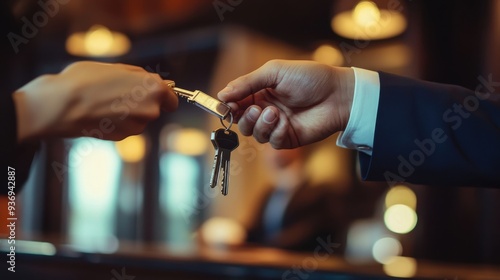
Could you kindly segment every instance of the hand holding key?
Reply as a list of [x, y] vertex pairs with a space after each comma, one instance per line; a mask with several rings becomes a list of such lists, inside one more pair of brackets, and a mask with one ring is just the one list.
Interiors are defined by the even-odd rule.
[[265, 64], [257, 70], [230, 82], [226, 88], [219, 92], [218, 97], [231, 106], [240, 130], [246, 136], [252, 135], [261, 143], [270, 142], [274, 148], [293, 148], [319, 141], [346, 127], [349, 117], [353, 94], [354, 76], [353, 69], [347, 68], [333, 67], [310, 61], [290, 61], [274, 60]]
[[29, 141], [35, 141], [50, 137], [73, 137], [90, 136], [110, 140], [119, 140], [133, 134], [141, 133], [149, 122], [156, 119], [160, 114], [161, 109], [172, 111], [177, 108], [178, 100], [172, 89], [166, 86], [158, 74], [150, 73], [140, 67], [123, 64], [112, 64], [83, 61], [73, 63], [57, 74], [40, 76], [17, 90], [13, 96], [15, 103], [18, 120], [18, 142]]

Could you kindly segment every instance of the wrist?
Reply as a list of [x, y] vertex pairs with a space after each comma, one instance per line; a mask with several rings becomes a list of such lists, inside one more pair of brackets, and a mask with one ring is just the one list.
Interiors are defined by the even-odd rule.
[[339, 67], [335, 67], [334, 73], [336, 78], [335, 81], [336, 86], [334, 94], [337, 98], [336, 103], [338, 106], [339, 130], [343, 132], [346, 128], [350, 117], [354, 94], [355, 82], [355, 76], [353, 68]]
[[36, 119], [36, 117], [32, 116], [32, 113], [29, 107], [25, 92], [21, 91], [17, 91], [13, 94], [13, 98], [15, 106], [17, 122], [17, 142], [20, 143], [36, 139], [35, 135], [32, 120]]
[[16, 111], [17, 123], [17, 139], [18, 143], [41, 140], [40, 139], [46, 137], [47, 130], [50, 126], [48, 120], [48, 113], [46, 107], [52, 100], [46, 100], [42, 91], [50, 81], [46, 81], [50, 76], [43, 76], [38, 78], [16, 91], [13, 96]]

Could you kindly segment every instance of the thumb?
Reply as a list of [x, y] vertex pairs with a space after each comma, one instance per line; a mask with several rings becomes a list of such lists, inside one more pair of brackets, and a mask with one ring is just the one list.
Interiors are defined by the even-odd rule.
[[275, 88], [278, 82], [278, 75], [282, 66], [281, 61], [273, 60], [266, 63], [256, 70], [248, 74], [242, 76], [228, 83], [228, 85], [222, 90], [217, 95], [219, 99], [225, 102], [235, 102], [240, 101], [253, 94], [258, 92], [263, 89], [268, 88]]
[[168, 84], [173, 81], [170, 81], [166, 80], [161, 83], [162, 89], [162, 93], [161, 108], [166, 111], [169, 112], [173, 111], [178, 107], [178, 103], [179, 101], [177, 96], [171, 87]]

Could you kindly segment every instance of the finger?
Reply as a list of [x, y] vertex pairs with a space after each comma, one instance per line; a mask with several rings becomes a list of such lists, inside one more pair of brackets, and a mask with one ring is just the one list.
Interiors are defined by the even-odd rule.
[[288, 131], [290, 127], [290, 124], [288, 118], [279, 118], [269, 138], [269, 142], [273, 148], [277, 149], [292, 148], [299, 146], [300, 145], [295, 145], [293, 144], [297, 141], [292, 140], [288, 134]]
[[234, 118], [237, 123], [241, 116], [249, 106], [256, 105], [262, 108], [264, 108], [270, 105], [276, 105], [272, 102], [267, 101], [273, 97], [272, 96], [262, 97], [267, 95], [267, 89], [263, 89], [247, 97], [242, 100], [235, 102], [230, 102], [227, 104], [231, 107]]
[[246, 136], [249, 136], [253, 134], [254, 127], [261, 114], [262, 110], [260, 107], [256, 106], [251, 106], [244, 112], [238, 122], [238, 126], [241, 133]]
[[162, 109], [169, 112], [175, 110], [178, 106], [178, 98], [172, 88], [168, 85], [170, 81], [165, 81], [156, 73], [148, 73], [146, 72], [145, 76], [141, 74], [142, 79], [141, 86], [150, 91], [154, 96], [158, 96], [159, 103], [161, 108]]
[[173, 111], [178, 108], [179, 99], [172, 88], [165, 83], [161, 83], [162, 89], [162, 93], [161, 108], [166, 111], [169, 112]]
[[226, 104], [231, 108], [232, 118], [233, 116], [233, 121], [234, 123], [238, 123], [241, 118], [242, 114], [243, 116], [244, 111], [241, 109], [240, 108], [239, 104], [235, 102], [231, 102]]
[[234, 122], [238, 122], [241, 117], [246, 110], [252, 105], [254, 105], [252, 96], [238, 102], [231, 102], [227, 103], [231, 109], [232, 114], [233, 112]]
[[99, 138], [106, 140], [118, 141], [123, 139], [132, 135], [137, 135], [143, 133], [148, 123], [146, 120], [130, 117], [123, 120], [117, 120], [113, 123], [116, 125], [116, 129], [107, 133], [107, 131], [101, 131], [104, 133]]
[[265, 108], [259, 118], [255, 124], [253, 131], [253, 136], [258, 142], [263, 143], [269, 142], [270, 137], [277, 123], [279, 116], [279, 110], [272, 106], [270, 106]]
[[116, 63], [115, 66], [131, 71], [136, 72], [145, 72], [147, 71], [143, 68], [138, 66], [127, 64], [120, 63]]
[[280, 64], [275, 62], [273, 63], [267, 63], [256, 70], [246, 75], [240, 77], [232, 81], [222, 90], [218, 94], [218, 98], [224, 102], [239, 101], [261, 90], [269, 87], [274, 88], [278, 82], [277, 79], [280, 68]]

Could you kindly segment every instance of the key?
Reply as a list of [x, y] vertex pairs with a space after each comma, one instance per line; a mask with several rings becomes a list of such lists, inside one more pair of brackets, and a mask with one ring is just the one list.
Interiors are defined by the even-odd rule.
[[216, 131], [211, 132], [211, 141], [213, 146], [215, 150], [214, 160], [212, 168], [212, 171], [210, 179], [210, 187], [212, 188], [216, 187], [218, 181], [219, 175], [220, 164], [221, 154], [222, 150], [219, 149], [217, 144], [215, 140], [216, 135]]
[[217, 145], [218, 155], [220, 155], [219, 164], [219, 171], [215, 172], [220, 172], [222, 177], [221, 188], [221, 192], [225, 197], [228, 192], [229, 175], [230, 167], [230, 158], [231, 152], [239, 146], [239, 142], [238, 137], [236, 133], [230, 130], [223, 129], [219, 129], [214, 132], [213, 138], [216, 145]]
[[216, 116], [223, 120], [227, 117], [231, 110], [231, 109], [228, 105], [221, 101], [199, 90], [192, 91], [176, 87], [174, 82], [169, 82], [167, 85], [171, 87], [177, 95], [181, 97], [186, 98], [189, 103], [193, 103], [199, 107]]

